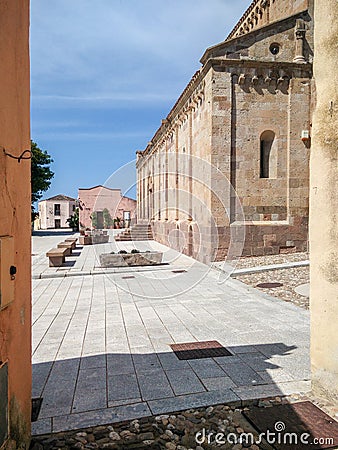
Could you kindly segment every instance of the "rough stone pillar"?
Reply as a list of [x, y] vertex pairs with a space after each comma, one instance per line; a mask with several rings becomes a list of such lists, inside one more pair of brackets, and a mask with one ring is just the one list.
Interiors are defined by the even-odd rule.
[[141, 157], [141, 155], [138, 150], [137, 152], [136, 150], [136, 156], [137, 160], [136, 165], [136, 173], [137, 181], [136, 185], [137, 191], [136, 195], [137, 201], [137, 205], [136, 214], [137, 220], [141, 220], [141, 207], [140, 207], [142, 195], [142, 187], [141, 172], [140, 165], [139, 161]]
[[175, 216], [175, 220], [179, 220], [179, 190], [180, 186], [179, 185], [179, 158], [178, 151], [179, 153], [178, 144], [178, 125], [176, 125], [175, 132], [175, 148], [176, 160], [175, 173], [176, 171], [175, 180], [175, 211], [176, 209]]
[[168, 138], [166, 139], [165, 150], [165, 171], [164, 175], [165, 179], [164, 185], [165, 193], [165, 220], [168, 221], [168, 191], [169, 187], [168, 172], [169, 171], [168, 166]]
[[161, 148], [158, 154], [158, 162], [157, 175], [158, 197], [157, 216], [158, 220], [161, 220], [162, 204], [162, 182], [163, 174], [161, 171], [162, 168], [163, 148]]
[[146, 210], [147, 194], [147, 190], [146, 185], [147, 187], [147, 181], [145, 175], [146, 167], [145, 169], [145, 164], [143, 161], [142, 169], [141, 169], [142, 189], [142, 197], [141, 201], [142, 209], [142, 220], [144, 221], [146, 218]]
[[338, 25], [338, 5], [337, 0], [316, 0], [315, 5], [315, 27], [314, 74], [317, 92], [317, 103], [313, 123], [313, 140], [310, 163], [310, 248], [311, 270], [310, 275], [311, 343], [312, 386], [315, 393], [324, 396], [332, 401], [338, 401], [338, 336], [337, 329], [338, 307], [337, 295], [338, 289], [338, 271], [337, 252], [338, 244], [337, 221], [338, 202], [337, 195], [338, 190], [337, 177], [338, 103], [338, 56], [337, 47]]
[[137, 169], [138, 185], [137, 205], [137, 221], [140, 221], [143, 217], [142, 209], [143, 193], [143, 187], [142, 172], [142, 168], [140, 164]]

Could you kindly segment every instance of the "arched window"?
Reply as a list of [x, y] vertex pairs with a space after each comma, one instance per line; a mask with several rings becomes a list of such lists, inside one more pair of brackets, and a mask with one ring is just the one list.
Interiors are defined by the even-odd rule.
[[268, 130], [262, 133], [260, 139], [260, 178], [269, 178], [274, 176], [276, 174], [271, 174], [271, 170], [272, 150], [275, 137], [275, 132]]

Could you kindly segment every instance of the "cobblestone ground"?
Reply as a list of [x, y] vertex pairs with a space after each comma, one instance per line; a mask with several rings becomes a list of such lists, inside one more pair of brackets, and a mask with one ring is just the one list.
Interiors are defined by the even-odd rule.
[[[191, 409], [179, 412], [109, 425], [100, 426], [63, 433], [34, 437], [31, 446], [31, 450], [105, 449], [122, 450], [142, 449], [157, 450], [188, 450], [231, 449], [238, 450], [246, 448], [253, 450], [274, 448], [264, 442], [256, 445], [258, 434], [241, 412], [250, 410], [251, 406], [239, 407], [235, 404], [229, 405], [222, 405]], [[328, 414], [337, 419], [338, 415], [338, 408], [322, 400], [300, 395], [295, 395], [287, 397], [276, 397], [269, 399], [263, 399], [255, 403], [260, 407], [267, 408], [278, 404], [309, 400], [324, 410]], [[253, 439], [246, 440], [244, 433], [252, 433]], [[221, 433], [217, 444], [215, 440], [216, 433]], [[209, 444], [204, 436], [211, 436]]]
[[[283, 269], [277, 270], [273, 270], [252, 274], [236, 276], [237, 279], [243, 282], [269, 294], [270, 295], [292, 303], [305, 309], [309, 309], [309, 298], [298, 294], [294, 289], [298, 286], [309, 282], [309, 267], [298, 267], [296, 268]], [[274, 288], [263, 288], [257, 287], [257, 284], [268, 282], [278, 282], [283, 284], [283, 286]]]
[[[309, 267], [298, 267], [294, 268], [271, 270], [244, 275], [238, 275], [235, 278], [241, 281], [273, 296], [292, 303], [305, 309], [309, 309], [309, 298], [301, 295], [294, 291], [296, 287], [309, 282]], [[236, 263], [236, 269], [249, 268], [270, 265], [295, 262], [309, 260], [309, 254], [305, 252], [275, 255], [268, 255], [260, 257], [246, 257], [239, 259]], [[263, 288], [257, 287], [257, 283], [278, 282], [284, 285], [276, 288]]]

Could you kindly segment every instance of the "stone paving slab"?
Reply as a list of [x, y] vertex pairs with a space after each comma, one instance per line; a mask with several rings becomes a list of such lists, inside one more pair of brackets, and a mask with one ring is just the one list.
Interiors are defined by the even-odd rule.
[[240, 397], [230, 389], [219, 389], [221, 390], [188, 395], [184, 395], [169, 399], [150, 401], [149, 406], [153, 415], [157, 415], [191, 408], [195, 408], [208, 405], [212, 405], [220, 403], [231, 403], [236, 402], [240, 404]]
[[157, 399], [161, 399], [170, 397], [174, 397], [174, 387], [172, 387], [172, 383], [170, 384], [167, 377], [168, 373], [167, 374], [161, 369], [152, 369], [151, 371], [139, 372], [137, 376], [142, 398], [146, 401]]
[[151, 411], [146, 403], [137, 403], [128, 405], [102, 409], [98, 410], [64, 416], [58, 416], [53, 419], [52, 432], [54, 433], [80, 428], [85, 428], [100, 425], [100, 424], [113, 423], [134, 419], [135, 417], [139, 418], [151, 415]]
[[40, 435], [49, 434], [52, 432], [52, 419], [51, 417], [43, 419], [39, 419], [31, 424], [31, 432], [32, 436]]
[[220, 377], [202, 378], [200, 379], [208, 391], [217, 391], [221, 390], [225, 388], [232, 388], [236, 387], [236, 385], [230, 377], [226, 376], [218, 376]]
[[106, 407], [107, 403], [106, 378], [106, 367], [97, 367], [95, 368], [81, 369], [79, 372], [73, 400], [72, 412], [78, 412], [92, 410]]
[[[129, 419], [211, 404], [247, 400], [263, 396], [296, 393], [309, 388], [309, 312], [281, 301], [233, 279], [224, 280], [219, 278], [219, 273], [182, 255], [179, 262], [187, 271], [182, 274], [173, 274], [171, 270], [156, 270], [133, 274], [135, 278], [125, 280], [120, 273], [85, 275], [95, 260], [95, 250], [92, 245], [85, 255], [86, 269], [75, 277], [33, 279], [33, 393], [43, 398], [39, 420], [33, 426], [33, 434], [40, 434], [49, 430], [60, 431]], [[229, 349], [233, 356], [180, 361], [169, 347], [172, 343], [216, 340]]]
[[285, 382], [276, 382], [268, 384], [257, 386], [247, 387], [249, 386], [234, 388], [232, 389], [241, 400], [251, 400], [269, 397], [290, 395], [295, 393], [304, 394], [311, 390], [311, 382], [302, 380], [303, 381]]
[[135, 374], [128, 374], [127, 376], [113, 375], [109, 376], [108, 381], [108, 400], [112, 401], [136, 398], [141, 397], [138, 382]]
[[181, 369], [176, 370], [170, 370], [166, 372], [174, 392], [175, 396], [186, 394], [197, 393], [205, 391], [204, 387], [197, 375], [191, 370]]

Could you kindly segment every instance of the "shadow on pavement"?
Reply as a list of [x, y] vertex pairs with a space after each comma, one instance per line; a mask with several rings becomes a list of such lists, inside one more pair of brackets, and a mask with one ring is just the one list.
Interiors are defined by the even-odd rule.
[[[300, 377], [295, 377], [288, 373], [288, 362], [280, 362], [298, 348], [279, 343], [225, 347], [231, 352], [230, 356], [205, 358], [190, 360], [179, 360], [173, 352], [138, 354], [109, 353], [33, 364], [33, 391], [35, 396], [43, 398], [39, 419], [44, 423], [50, 419], [50, 428], [52, 432], [57, 432], [100, 425], [206, 406], [225, 403], [237, 403], [242, 406], [252, 399], [275, 397], [293, 393], [285, 390], [297, 392], [296, 385]], [[302, 421], [300, 415], [290, 406], [287, 412], [287, 419], [275, 416], [276, 422], [267, 421], [267, 426], [274, 428], [264, 430], [261, 423], [257, 433], [274, 433], [281, 440], [288, 431], [287, 427], [293, 424], [292, 432], [298, 431], [300, 437], [301, 433], [307, 433], [306, 439], [311, 443], [318, 434], [318, 428], [311, 428], [311, 423]], [[276, 448], [303, 448], [299, 443], [295, 446], [280, 446], [277, 442]], [[311, 445], [313, 449], [330, 448]]]
[[60, 236], [73, 235], [75, 232], [71, 230], [61, 229], [59, 230], [36, 230], [32, 231], [32, 236]]

